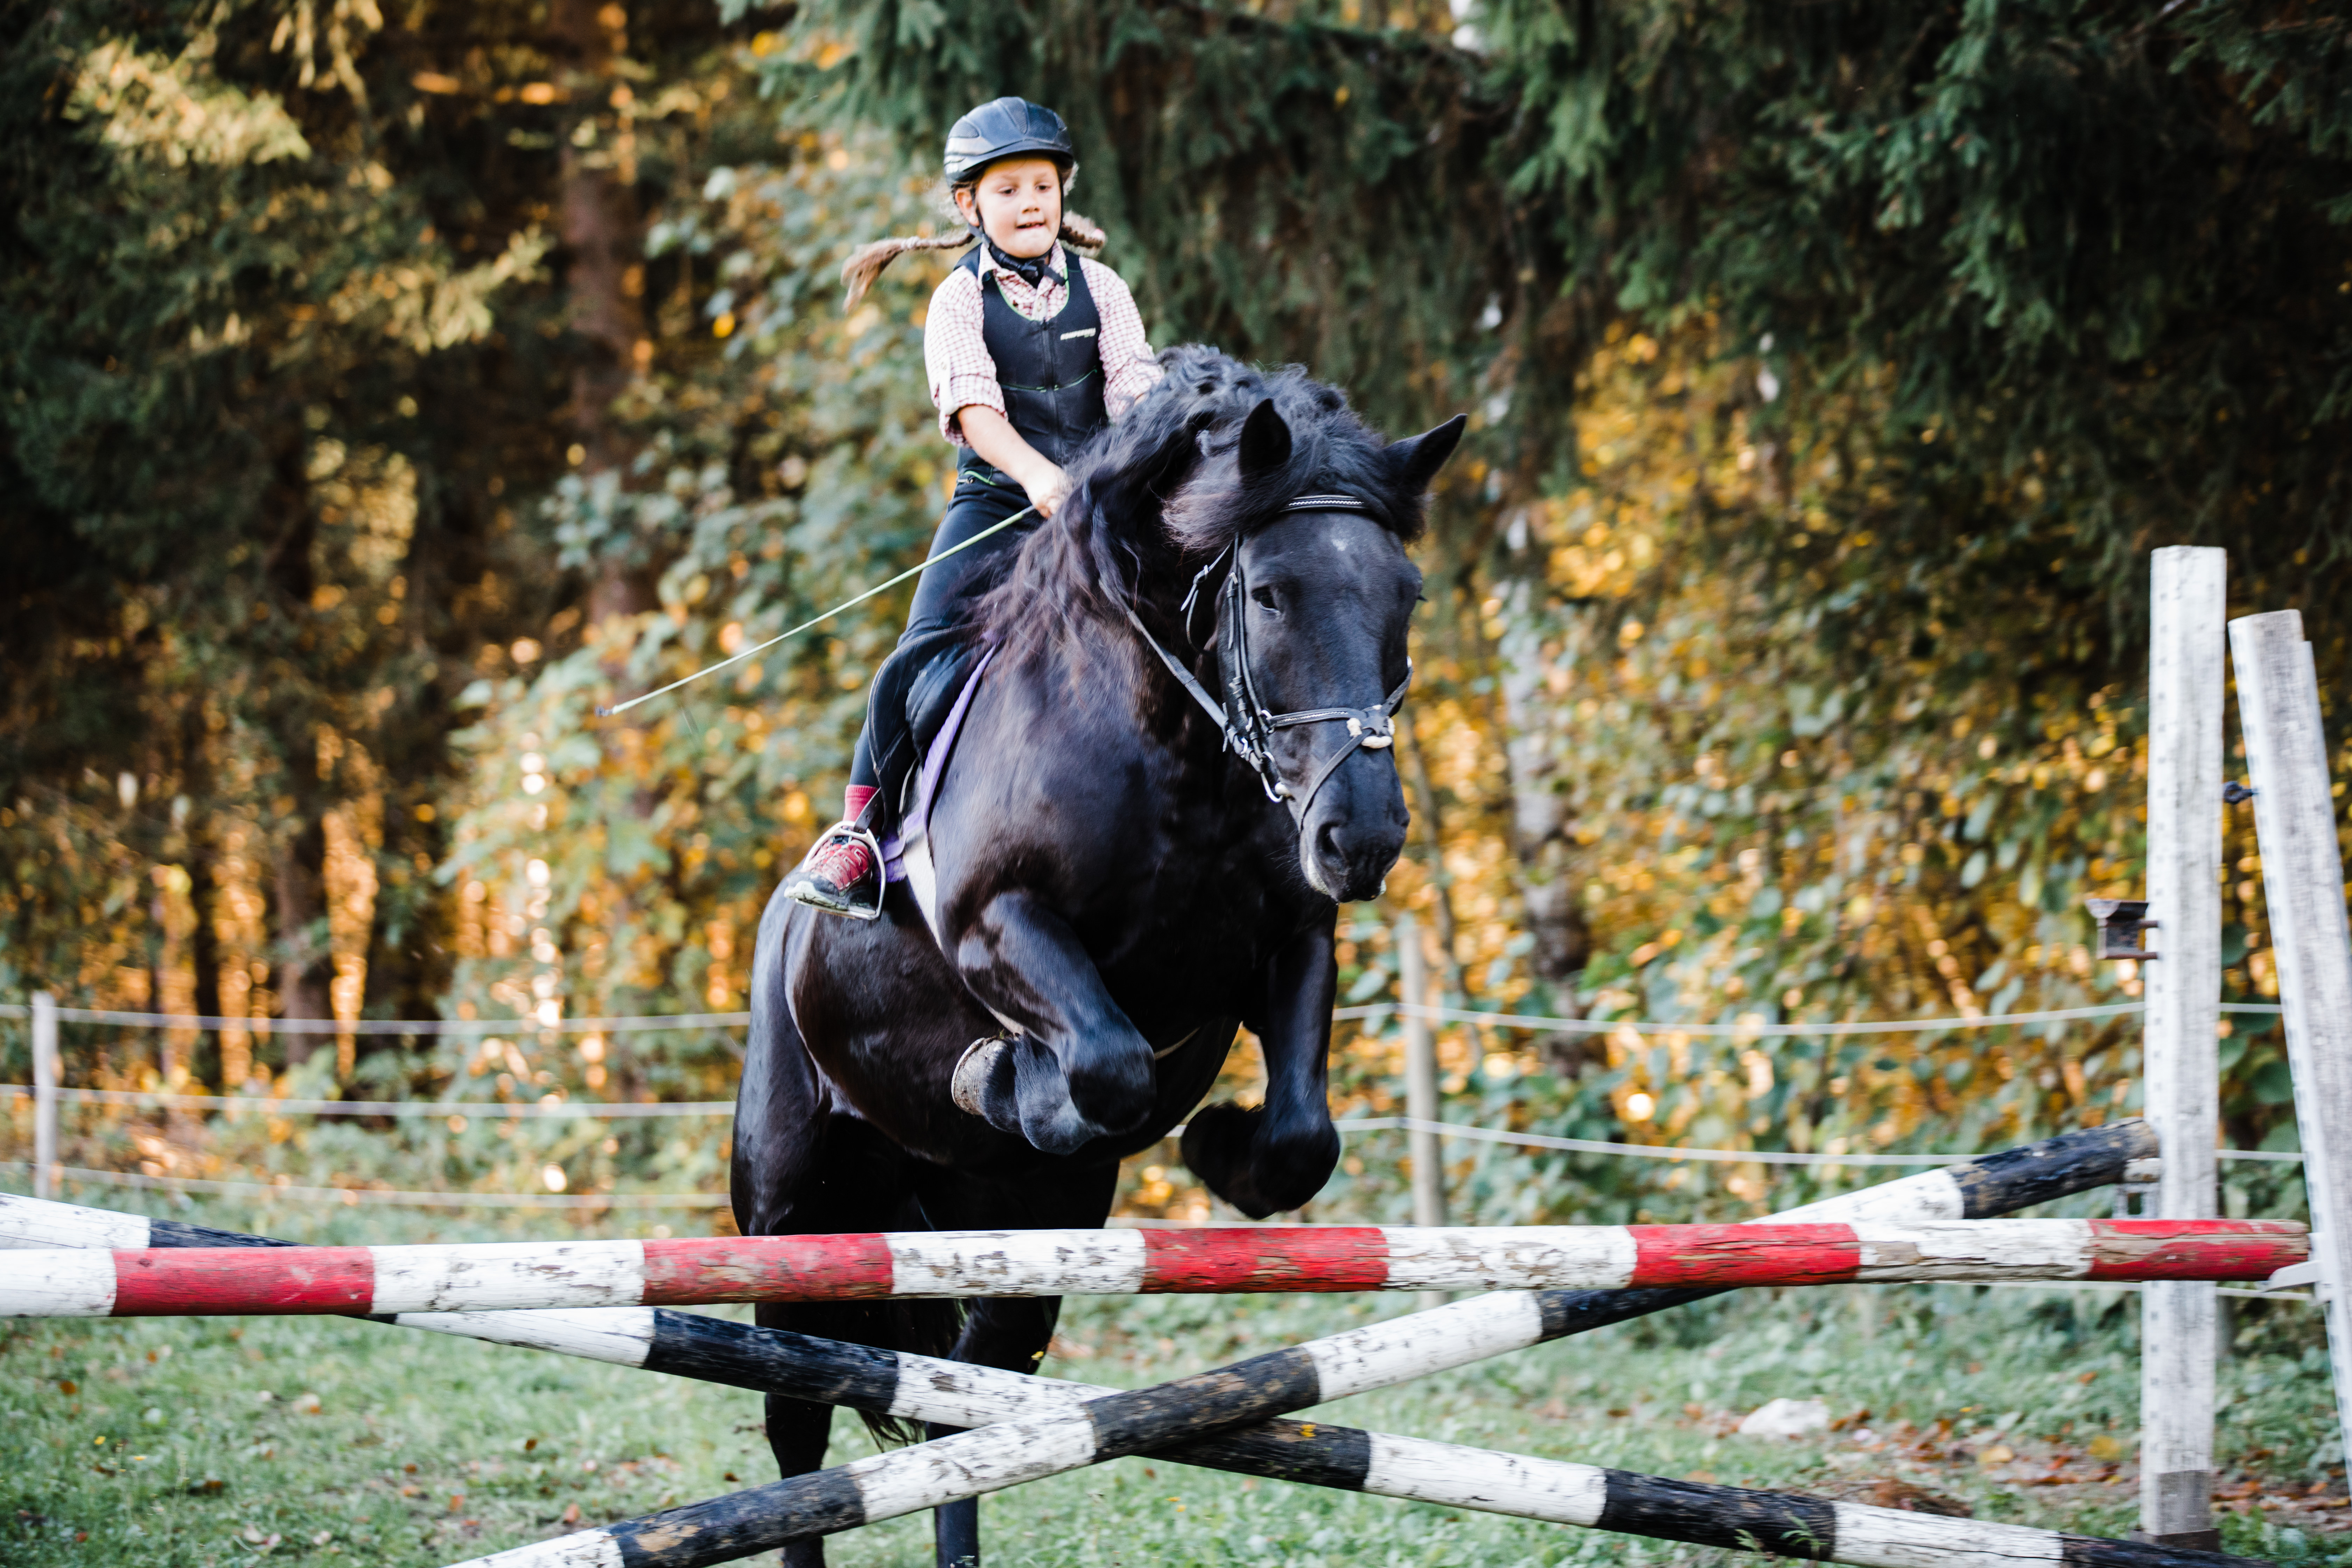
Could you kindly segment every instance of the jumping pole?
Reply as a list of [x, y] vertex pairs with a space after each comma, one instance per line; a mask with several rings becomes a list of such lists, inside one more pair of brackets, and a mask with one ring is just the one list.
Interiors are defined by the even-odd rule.
[[[960, 1376], [1021, 1377], [947, 1363], [851, 1346], [666, 1309], [605, 1308], [566, 1310], [404, 1313], [375, 1320], [411, 1328], [533, 1348], [824, 1403], [827, 1389], [857, 1382], [886, 1388], [887, 1414], [920, 1415], [890, 1404], [889, 1384], [931, 1386]], [[1916, 1222], [1990, 1217], [2148, 1173], [2156, 1144], [2147, 1122], [2134, 1119], [2058, 1137], [1824, 1199], [1763, 1223]], [[296, 1244], [180, 1222], [0, 1194], [0, 1248], [169, 1249], [290, 1247]], [[1545, 1292], [1542, 1311], [1552, 1338], [1575, 1335], [1723, 1293], [1715, 1289]]]
[[[1184, 1447], [1244, 1426], [1278, 1443], [1271, 1417], [1525, 1348], [1548, 1337], [1540, 1297], [1531, 1293], [1490, 1294], [1308, 1342], [1148, 1389], [1053, 1395], [1056, 1407], [719, 1498], [470, 1560], [463, 1568], [701, 1568], [1126, 1457]], [[1348, 1432], [1364, 1443], [1360, 1457], [1327, 1479], [1309, 1470], [1300, 1478], [1437, 1502], [1467, 1496], [1487, 1510], [1560, 1522], [1885, 1568], [1979, 1568], [1991, 1562], [2054, 1563], [2069, 1568], [2177, 1568], [2241, 1563], [2240, 1559], [1979, 1521], [1949, 1520], [1617, 1472]]]
[[1462, 1289], [1548, 1290], [2069, 1279], [2260, 1281], [2310, 1257], [2305, 1226], [2286, 1221], [2004, 1219], [1893, 1223], [1418, 1228], [1323, 1227], [1135, 1231], [924, 1232], [523, 1244], [17, 1252], [0, 1285], [0, 1317], [300, 1315], [943, 1297]]

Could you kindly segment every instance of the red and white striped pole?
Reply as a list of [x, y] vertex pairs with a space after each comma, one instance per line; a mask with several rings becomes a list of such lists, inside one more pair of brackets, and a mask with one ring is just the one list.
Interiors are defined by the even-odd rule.
[[12, 1252], [0, 1274], [0, 1316], [131, 1316], [411, 1312], [927, 1297], [1399, 1290], [1688, 1289], [1910, 1281], [2263, 1279], [2309, 1257], [2307, 1227], [2289, 1222], [1965, 1218], [1940, 1222], [1443, 1228], [1314, 1227], [1139, 1231], [935, 1232], [531, 1244]]

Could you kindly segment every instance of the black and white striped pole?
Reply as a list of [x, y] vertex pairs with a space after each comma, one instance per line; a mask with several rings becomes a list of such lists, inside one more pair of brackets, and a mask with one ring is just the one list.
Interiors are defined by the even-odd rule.
[[[459, 1568], [701, 1568], [1115, 1459], [1150, 1453], [1318, 1484], [1580, 1526], [1875, 1568], [1984, 1568], [1985, 1564], [2058, 1563], [2069, 1568], [2219, 1568], [2245, 1561], [2205, 1552], [1664, 1479], [1269, 1418], [1527, 1347], [1570, 1331], [1540, 1292], [1500, 1292], [1372, 1325], [1140, 1391], [1031, 1390], [1012, 1418], [927, 1443], [664, 1512], [470, 1560]], [[983, 1391], [980, 1400], [917, 1396], [893, 1405], [967, 1425], [985, 1414]]]

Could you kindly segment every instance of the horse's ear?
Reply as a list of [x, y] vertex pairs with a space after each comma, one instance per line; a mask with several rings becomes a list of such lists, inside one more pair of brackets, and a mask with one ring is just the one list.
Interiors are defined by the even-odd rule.
[[1253, 409], [1243, 425], [1236, 452], [1241, 476], [1245, 483], [1254, 484], [1286, 467], [1293, 450], [1292, 433], [1271, 398], [1262, 399]]
[[1398, 479], [1409, 494], [1417, 495], [1423, 490], [1455, 449], [1466, 426], [1466, 416], [1459, 415], [1422, 435], [1398, 440], [1386, 447], [1386, 455]]

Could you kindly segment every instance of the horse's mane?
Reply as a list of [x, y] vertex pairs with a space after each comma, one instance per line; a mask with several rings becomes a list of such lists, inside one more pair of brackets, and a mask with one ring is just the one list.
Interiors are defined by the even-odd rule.
[[[967, 623], [982, 639], [1016, 656], [1066, 638], [1087, 650], [1108, 645], [1132, 657], [1138, 647], [1125, 629], [1127, 599], [1144, 578], [1210, 560], [1301, 494], [1339, 492], [1357, 498], [1366, 512], [1409, 544], [1423, 531], [1423, 500], [1418, 485], [1406, 494], [1386, 453], [1387, 442], [1349, 407], [1343, 394], [1295, 365], [1264, 373], [1208, 346], [1185, 344], [1160, 354], [1163, 378], [1117, 423], [1094, 436], [1068, 466], [1070, 490], [1055, 515], [1026, 540], [998, 584], [974, 604]], [[1268, 398], [1289, 428], [1292, 447], [1287, 460], [1245, 481], [1236, 455], [1244, 421]], [[1108, 624], [1122, 628], [1117, 638], [1088, 637], [1087, 630]]]

